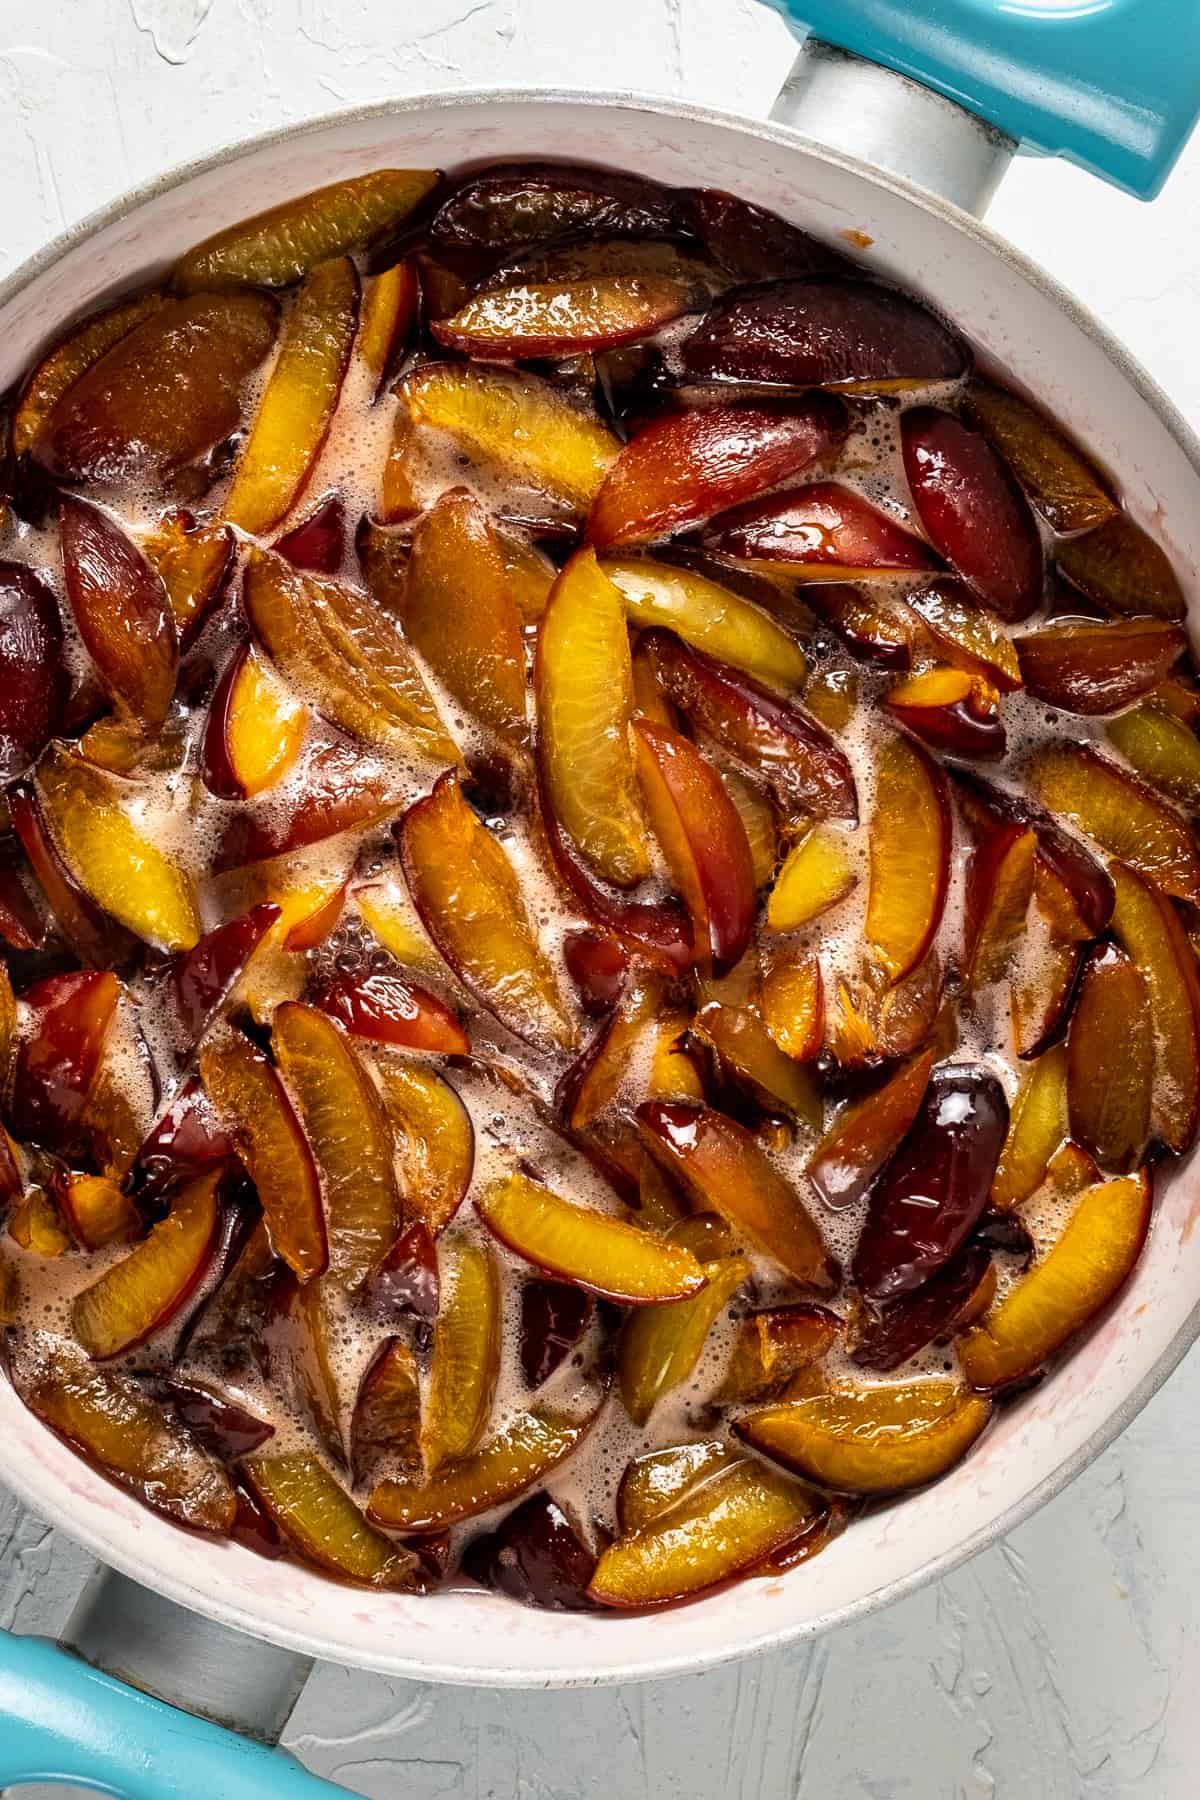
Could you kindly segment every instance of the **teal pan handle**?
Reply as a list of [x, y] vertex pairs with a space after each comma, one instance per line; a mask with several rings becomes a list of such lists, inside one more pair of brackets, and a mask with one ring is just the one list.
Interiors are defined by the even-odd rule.
[[15, 1637], [0, 1631], [0, 1789], [23, 1782], [59, 1780], [129, 1800], [344, 1800], [347, 1791], [308, 1773], [287, 1753], [264, 1746], [152, 1698], [96, 1670], [56, 1644], [36, 1637]]
[[1150, 199], [1160, 190], [1200, 115], [1200, 0], [768, 0], [801, 35], [807, 31], [841, 49], [904, 74], [964, 106], [1028, 148], [1065, 157], [1139, 198]]

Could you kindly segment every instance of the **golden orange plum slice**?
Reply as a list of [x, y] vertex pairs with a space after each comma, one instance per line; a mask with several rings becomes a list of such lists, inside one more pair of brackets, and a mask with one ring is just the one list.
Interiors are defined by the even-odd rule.
[[375, 379], [375, 399], [379, 398], [408, 348], [418, 325], [421, 299], [419, 277], [415, 262], [406, 257], [371, 278], [364, 300], [356, 349], [357, 356]]
[[240, 1467], [262, 1507], [300, 1557], [338, 1579], [376, 1588], [411, 1591], [423, 1585], [419, 1558], [373, 1529], [342, 1487], [317, 1458], [301, 1450], [281, 1453], [259, 1452], [245, 1459]]
[[885, 739], [878, 756], [875, 804], [868, 828], [869, 884], [865, 936], [888, 979], [894, 984], [910, 973], [925, 956], [942, 918], [948, 886], [952, 832], [948, 792], [942, 771], [912, 742], [897, 735]]
[[453, 773], [443, 776], [428, 797], [408, 809], [398, 831], [405, 876], [422, 924], [449, 965], [482, 1003], [514, 1034], [533, 1042], [570, 1046], [576, 1031], [560, 996], [552, 969], [537, 944], [514, 867], [500, 844], [468, 806]]
[[638, 627], [670, 629], [692, 647], [780, 689], [791, 690], [804, 684], [809, 661], [797, 641], [761, 609], [742, 596], [693, 569], [647, 558], [605, 556], [600, 559], [599, 568], [623, 595], [627, 614]]
[[383, 1100], [394, 1130], [406, 1214], [420, 1219], [435, 1236], [444, 1230], [456, 1213], [469, 1186], [474, 1163], [474, 1133], [470, 1115], [449, 1079], [418, 1061], [378, 1057], [377, 1061]]
[[65, 582], [75, 621], [100, 678], [123, 717], [151, 736], [161, 729], [174, 695], [179, 663], [179, 649], [174, 615], [162, 580], [131, 541], [107, 514], [69, 494], [60, 501], [60, 534]]
[[965, 883], [963, 967], [969, 989], [978, 990], [1002, 978], [1009, 971], [1017, 940], [1023, 935], [1029, 905], [1033, 897], [1038, 840], [1034, 830], [1011, 821], [984, 832], [968, 860]]
[[424, 1482], [385, 1480], [377, 1485], [370, 1498], [367, 1517], [386, 1530], [406, 1534], [439, 1530], [508, 1502], [544, 1478], [580, 1445], [597, 1414], [575, 1419], [548, 1408], [517, 1412], [497, 1435], [469, 1456], [440, 1470], [437, 1475]]
[[76, 1241], [88, 1250], [99, 1249], [110, 1243], [127, 1242], [137, 1235], [144, 1222], [137, 1204], [110, 1177], [69, 1173], [57, 1184], [56, 1195], [60, 1208]]
[[966, 410], [1009, 465], [1031, 502], [1057, 533], [1086, 531], [1103, 523], [1119, 511], [1099, 473], [1071, 441], [1043, 412], [1013, 392], [974, 376], [966, 391]]
[[735, 1424], [735, 1433], [762, 1454], [820, 1486], [847, 1493], [881, 1494], [918, 1486], [941, 1475], [964, 1455], [990, 1419], [991, 1402], [950, 1380], [930, 1379], [858, 1389], [842, 1383], [804, 1399], [786, 1401], [747, 1415]]
[[793, 1186], [780, 1174], [749, 1132], [722, 1114], [695, 1104], [655, 1101], [639, 1106], [637, 1117], [645, 1145], [682, 1184], [701, 1209], [717, 1211], [755, 1249], [774, 1260], [797, 1281], [829, 1293], [838, 1285], [838, 1273], [817, 1227]]
[[1140, 1160], [1149, 1134], [1154, 1083], [1155, 1046], [1149, 987], [1143, 970], [1114, 944], [1094, 948], [1085, 965], [1068, 1037], [1068, 1107], [1072, 1136], [1105, 1168], [1125, 1173]]
[[236, 542], [233, 530], [226, 525], [215, 523], [200, 524], [186, 511], [175, 510], [165, 514], [156, 527], [139, 543], [142, 553], [164, 582], [182, 649], [188, 649], [222, 596], [234, 565]]
[[832, 828], [817, 826], [789, 851], [776, 877], [767, 901], [766, 926], [770, 932], [785, 933], [799, 929], [837, 904], [851, 892], [858, 880], [851, 842], [844, 834]]
[[236, 1497], [231, 1481], [219, 1462], [202, 1448], [129, 1378], [115, 1369], [96, 1367], [70, 1342], [39, 1339], [19, 1346], [10, 1358], [11, 1380], [21, 1400], [35, 1415], [103, 1475], [176, 1524], [204, 1533], [228, 1536], [236, 1514]]
[[163, 294], [152, 291], [92, 315], [62, 339], [39, 361], [25, 382], [12, 414], [10, 433], [11, 450], [18, 457], [33, 449], [44, 425], [60, 399], [93, 364], [164, 304]]
[[205, 1090], [257, 1189], [273, 1249], [302, 1282], [324, 1273], [328, 1260], [325, 1220], [317, 1172], [307, 1142], [276, 1072], [264, 1054], [239, 1033], [231, 1032], [204, 1045], [200, 1052], [200, 1071]]
[[314, 1007], [290, 1001], [276, 1008], [272, 1025], [272, 1049], [289, 1094], [294, 1101], [324, 1190], [329, 1252], [329, 1278], [337, 1285], [357, 1289], [379, 1266], [400, 1232], [400, 1207], [396, 1190], [391, 1132], [377, 1091], [340, 1026]]
[[961, 583], [945, 580], [906, 593], [904, 602], [918, 617], [946, 659], [979, 673], [1001, 693], [1018, 690], [1022, 685], [1022, 674], [1014, 642], [991, 611], [976, 600]]
[[719, 1392], [721, 1399], [742, 1403], [776, 1397], [796, 1375], [821, 1361], [842, 1334], [842, 1323], [838, 1316], [823, 1307], [805, 1302], [760, 1309], [743, 1318]]
[[542, 1184], [517, 1172], [489, 1188], [475, 1203], [481, 1217], [494, 1236], [517, 1256], [554, 1275], [577, 1283], [600, 1295], [627, 1306], [654, 1306], [687, 1298], [703, 1289], [706, 1279], [692, 1252], [610, 1214], [567, 1200]]
[[625, 1322], [618, 1346], [618, 1384], [623, 1405], [634, 1424], [645, 1425], [659, 1399], [688, 1379], [702, 1354], [709, 1332], [753, 1271], [744, 1257], [730, 1256], [700, 1264], [707, 1285], [692, 1298], [636, 1311]]
[[222, 1223], [218, 1191], [222, 1175], [219, 1170], [196, 1178], [174, 1197], [169, 1213], [133, 1251], [105, 1271], [75, 1297], [71, 1310], [72, 1327], [79, 1342], [90, 1355], [101, 1360], [123, 1354], [172, 1320], [197, 1288], [211, 1265]]
[[415, 1353], [403, 1339], [394, 1336], [383, 1343], [363, 1377], [354, 1409], [351, 1431], [351, 1472], [356, 1487], [363, 1482], [381, 1456], [393, 1457], [403, 1469], [417, 1471], [421, 1466], [420, 1435], [420, 1382]]
[[491, 1248], [462, 1243], [443, 1248], [439, 1257], [441, 1302], [434, 1326], [432, 1357], [426, 1407], [421, 1430], [421, 1445], [428, 1474], [433, 1477], [445, 1463], [456, 1463], [476, 1449], [488, 1426], [500, 1368], [502, 1301], [499, 1274]]
[[526, 716], [525, 657], [521, 626], [499, 542], [480, 503], [466, 489], [446, 491], [420, 521], [415, 531], [405, 587], [404, 624], [408, 639], [453, 696], [473, 717], [511, 744], [523, 744], [530, 735]]
[[691, 1489], [717, 1472], [745, 1459], [743, 1454], [720, 1439], [703, 1440], [670, 1446], [634, 1457], [624, 1471], [617, 1492], [617, 1516], [620, 1530], [624, 1535], [640, 1530], [670, 1508]]
[[225, 799], [248, 799], [273, 787], [295, 763], [301, 751], [309, 719], [308, 709], [291, 695], [252, 646], [246, 644], [235, 655], [219, 681], [210, 706], [203, 746], [203, 779], [210, 792]]
[[696, 1594], [749, 1570], [812, 1532], [824, 1515], [823, 1505], [805, 1487], [750, 1459], [738, 1459], [689, 1488], [679, 1500], [638, 1529], [621, 1535], [602, 1554], [588, 1591], [592, 1598], [607, 1606], [625, 1608], [663, 1605]]
[[1028, 1375], [1086, 1325], [1122, 1286], [1138, 1258], [1149, 1227], [1152, 1183], [1146, 1169], [1089, 1187], [1081, 1197], [1065, 1229], [1048, 1252], [958, 1346], [960, 1364], [967, 1380], [980, 1389], [999, 1388]]
[[1112, 926], [1119, 942], [1143, 978], [1149, 998], [1155, 1048], [1155, 1070], [1152, 1100], [1152, 1119], [1165, 1144], [1179, 1155], [1193, 1142], [1200, 1119], [1200, 976], [1196, 956], [1171, 901], [1146, 880], [1116, 862], [1109, 867], [1117, 893]]
[[1183, 620], [1187, 608], [1177, 575], [1163, 550], [1141, 527], [1123, 513], [1118, 513], [1096, 529], [1065, 540], [1057, 546], [1056, 561], [1059, 571], [1091, 600], [1107, 611], [1135, 617], [1151, 616], [1176, 621]]
[[1052, 1157], [1069, 1136], [1067, 1105], [1067, 1062], [1065, 1045], [1058, 1043], [1037, 1058], [1023, 1081], [1012, 1106], [1009, 1128], [996, 1170], [990, 1196], [992, 1206], [1006, 1212], [1020, 1206], [1041, 1185]]
[[799, 1062], [811, 1061], [819, 1054], [824, 1042], [825, 1026], [825, 1004], [824, 979], [819, 958], [814, 951], [781, 949], [772, 956], [763, 972], [760, 990], [760, 1008], [764, 1024], [777, 1045], [790, 1057]]
[[[814, 1075], [782, 1050], [757, 1012], [751, 1008], [713, 1002], [702, 1007], [694, 1023], [695, 1035], [715, 1053], [722, 1075], [736, 1086], [746, 1089], [758, 1106], [802, 1122], [812, 1132], [820, 1132], [823, 1117], [821, 1091]], [[650, 1091], [654, 1098], [671, 1097], [652, 1085]]]
[[174, 286], [183, 293], [243, 286], [289, 286], [322, 262], [357, 252], [401, 222], [437, 186], [437, 171], [381, 169], [315, 190], [231, 225], [190, 250], [179, 262], [174, 273]]
[[452, 317], [433, 321], [432, 336], [444, 347], [484, 362], [563, 356], [613, 348], [652, 334], [688, 310], [694, 296], [690, 285], [663, 275], [642, 276], [614, 273], [581, 280], [532, 281], [486, 290], [472, 296]]
[[1110, 720], [1106, 727], [1107, 738], [1138, 774], [1150, 784], [1192, 813], [1200, 809], [1200, 741], [1187, 720], [1176, 716], [1158, 702], [1159, 694]]

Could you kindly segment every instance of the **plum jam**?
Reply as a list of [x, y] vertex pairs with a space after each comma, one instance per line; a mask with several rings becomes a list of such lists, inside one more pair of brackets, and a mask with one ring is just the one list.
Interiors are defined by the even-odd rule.
[[966, 1455], [995, 1412], [1085, 1331], [1134, 1267], [1150, 1223], [1152, 1165], [1190, 1150], [1200, 1117], [1200, 747], [1182, 587], [1164, 551], [1122, 507], [1118, 486], [1036, 403], [978, 364], [958, 326], [793, 225], [736, 197], [587, 168], [530, 162], [456, 176], [382, 169], [295, 200], [198, 245], [162, 283], [60, 333], [0, 409], [0, 1059], [0, 1311], [7, 1371], [20, 1400], [94, 1468], [173, 1522], [353, 1583], [409, 1592], [472, 1579], [535, 1606], [605, 1610], [657, 1605], [806, 1561], [876, 1498], [925, 1485]]

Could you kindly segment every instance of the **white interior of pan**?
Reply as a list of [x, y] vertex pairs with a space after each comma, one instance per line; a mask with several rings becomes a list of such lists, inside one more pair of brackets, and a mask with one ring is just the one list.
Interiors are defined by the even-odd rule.
[[[625, 1679], [694, 1669], [829, 1626], [904, 1590], [1011, 1524], [1099, 1448], [1127, 1420], [1190, 1341], [1189, 1318], [1200, 1296], [1200, 1192], [1188, 1174], [1161, 1187], [1146, 1254], [1116, 1307], [1068, 1363], [997, 1422], [973, 1456], [934, 1488], [861, 1522], [817, 1559], [780, 1579], [746, 1582], [693, 1605], [630, 1619], [537, 1613], [472, 1592], [409, 1600], [338, 1587], [298, 1568], [183, 1535], [113, 1488], [42, 1429], [0, 1381], [1, 1474], [38, 1511], [115, 1566], [193, 1608], [323, 1658], [424, 1679], [493, 1684], [551, 1684]], [[1167, 545], [1196, 605], [1200, 604], [1200, 483], [1183, 428], [1148, 395], [1145, 382], [1026, 266], [1001, 254], [980, 230], [800, 147], [784, 133], [645, 102], [489, 97], [418, 102], [293, 133], [240, 154], [132, 203], [79, 239], [21, 290], [0, 295], [0, 392], [65, 320], [148, 275], [218, 227], [304, 190], [377, 166], [445, 165], [518, 156], [554, 156], [606, 163], [680, 184], [702, 183], [734, 190], [829, 238], [852, 228], [873, 240], [866, 260], [931, 298], [1119, 472], [1129, 509]]]

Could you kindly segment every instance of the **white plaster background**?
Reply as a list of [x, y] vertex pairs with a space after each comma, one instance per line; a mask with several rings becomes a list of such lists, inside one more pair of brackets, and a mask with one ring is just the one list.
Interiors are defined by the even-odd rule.
[[[315, 1675], [287, 1737], [308, 1766], [375, 1800], [1051, 1800], [1192, 1800], [1200, 1790], [1200, 1552], [1195, 1419], [1200, 1415], [1200, 1360], [1193, 1356], [1115, 1447], [1032, 1522], [946, 1580], [869, 1621], [813, 1645], [696, 1678], [627, 1689], [524, 1695], [398, 1684], [326, 1667]], [[786, 29], [752, 0], [553, 0], [39, 0], [0, 0], [0, 276], [56, 231], [134, 183], [236, 137], [343, 104], [455, 85], [552, 83], [665, 91], [758, 114], [766, 113], [792, 57]], [[1151, 210], [1061, 166], [1022, 160], [1008, 177], [990, 219], [1091, 304], [1200, 425], [1200, 241], [1200, 139]], [[82, 1554], [0, 1493], [0, 1626], [52, 1633], [65, 1618], [87, 1568]]]

